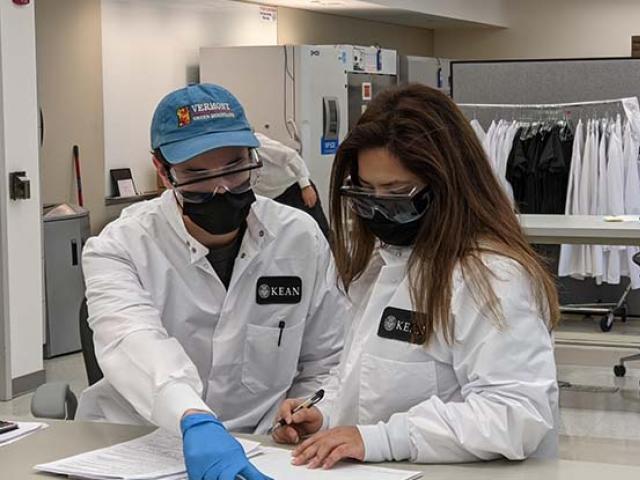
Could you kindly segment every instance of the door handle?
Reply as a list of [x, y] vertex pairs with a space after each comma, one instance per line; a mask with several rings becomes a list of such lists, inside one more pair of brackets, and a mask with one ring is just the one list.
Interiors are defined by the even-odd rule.
[[71, 243], [71, 247], [72, 263], [73, 267], [78, 265], [78, 246], [77, 242], [74, 238], [70, 243]]

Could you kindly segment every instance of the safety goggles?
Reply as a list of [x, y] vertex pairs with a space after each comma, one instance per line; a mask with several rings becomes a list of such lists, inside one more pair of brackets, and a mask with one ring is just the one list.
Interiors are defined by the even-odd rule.
[[423, 216], [431, 199], [431, 191], [427, 186], [413, 185], [394, 190], [382, 191], [354, 184], [351, 177], [347, 177], [344, 184], [340, 189], [340, 194], [346, 198], [348, 205], [356, 215], [368, 219], [372, 219], [377, 211], [388, 219], [398, 223], [408, 223], [414, 221]]
[[184, 201], [191, 203], [205, 203], [217, 194], [231, 193], [236, 194], [246, 193], [255, 186], [259, 178], [258, 169], [262, 167], [262, 162], [259, 158], [255, 149], [249, 149], [249, 156], [240, 158], [217, 169], [195, 170], [170, 168], [168, 177], [177, 192]]

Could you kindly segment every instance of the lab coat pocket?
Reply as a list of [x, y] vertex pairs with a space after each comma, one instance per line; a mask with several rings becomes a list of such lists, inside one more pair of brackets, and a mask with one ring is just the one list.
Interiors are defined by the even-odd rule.
[[405, 362], [383, 358], [369, 354], [363, 354], [360, 376], [360, 403], [359, 422], [365, 424], [370, 424], [388, 420], [394, 413], [405, 412], [415, 405], [427, 400], [438, 392], [436, 366], [434, 361], [413, 362]]
[[[277, 327], [247, 324], [247, 336], [245, 344], [242, 372], [242, 383], [251, 391], [255, 393], [263, 392], [270, 389], [274, 391], [284, 388], [288, 389], [297, 371], [299, 357], [304, 330], [305, 321], [301, 321], [290, 327], [286, 325], [282, 328]], [[276, 320], [275, 324], [277, 325], [286, 318], [282, 316], [282, 320]]]

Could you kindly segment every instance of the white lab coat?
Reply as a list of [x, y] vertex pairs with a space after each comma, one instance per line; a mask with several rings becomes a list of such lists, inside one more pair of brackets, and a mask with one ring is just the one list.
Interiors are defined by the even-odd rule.
[[518, 123], [514, 121], [510, 122], [500, 120], [496, 125], [493, 121], [489, 129], [486, 134], [480, 124], [475, 118], [470, 122], [472, 128], [480, 141], [494, 173], [500, 184], [512, 203], [514, 205], [513, 190], [506, 177], [508, 158], [511, 151], [514, 139], [519, 127]]
[[492, 164], [494, 172], [498, 173], [499, 167], [499, 160], [501, 149], [502, 143], [506, 129], [506, 122], [500, 120], [497, 125], [492, 139], [491, 150], [491, 156]]
[[[85, 390], [81, 398], [77, 418], [125, 423], [152, 423], [177, 433], [181, 416], [187, 408], [212, 410], [230, 430], [261, 433], [269, 427], [279, 404], [284, 398], [310, 395], [325, 383], [331, 368], [337, 365], [342, 347], [347, 304], [337, 285], [335, 268], [328, 244], [313, 219], [304, 213], [259, 196], [247, 217], [247, 227], [234, 268], [228, 292], [206, 258], [208, 250], [187, 232], [172, 191], [167, 191], [160, 198], [130, 207], [98, 236], [87, 241], [83, 257], [89, 312], [89, 323], [94, 332], [96, 356], [106, 378]], [[263, 289], [265, 277], [291, 276], [300, 279], [301, 291], [297, 303], [257, 303], [264, 296], [267, 302], [295, 301], [295, 291]], [[271, 285], [277, 280], [266, 278]]]
[[506, 178], [509, 156], [512, 149], [514, 140], [521, 126], [517, 122], [513, 121], [508, 125], [501, 145], [498, 171], [499, 180], [512, 205], [515, 204], [513, 192], [513, 189], [510, 183]]
[[[614, 215], [623, 215], [625, 211], [624, 204], [624, 162], [623, 158], [621, 122], [619, 115], [615, 122], [610, 125], [610, 133], [608, 149], [607, 180], [608, 213]], [[626, 247], [614, 246], [609, 246], [608, 262], [606, 268], [607, 273], [605, 278], [608, 283], [616, 284], [620, 283], [621, 267], [621, 253]]]
[[[608, 183], [608, 176], [607, 172], [608, 168], [608, 148], [607, 141], [609, 137], [609, 123], [605, 118], [596, 124], [596, 131], [600, 131], [601, 133], [598, 145], [597, 164], [597, 184], [591, 193], [592, 198], [596, 200], [596, 215], [607, 215], [609, 208]], [[596, 245], [591, 246], [592, 255], [597, 251], [598, 255], [593, 255], [593, 273], [597, 284], [601, 284], [607, 273], [608, 262], [610, 250], [608, 246]]]
[[[585, 142], [583, 154], [583, 159], [578, 190], [579, 201], [578, 208], [578, 214], [585, 215], [591, 215], [595, 214], [595, 205], [593, 212], [591, 206], [591, 190], [597, 188], [597, 181], [593, 183], [594, 171], [598, 172], [594, 163], [596, 160], [596, 151], [598, 143], [595, 130], [595, 121], [588, 119], [586, 130]], [[593, 264], [592, 245], [584, 245], [579, 247], [581, 249], [580, 260], [581, 273], [576, 277], [592, 276], [594, 272]]]
[[471, 120], [470, 124], [476, 135], [481, 144], [483, 143], [486, 136], [486, 134], [482, 126], [478, 120], [474, 118], [474, 119]]
[[487, 131], [484, 139], [482, 143], [483, 146], [491, 164], [493, 167], [493, 151], [494, 137], [497, 129], [497, 125], [495, 121], [492, 121]]
[[455, 322], [455, 342], [449, 346], [439, 334], [426, 346], [381, 337], [377, 333], [388, 326], [382, 313], [387, 306], [412, 311], [405, 266], [411, 250], [386, 247], [376, 251], [368, 267], [350, 289], [355, 316], [348, 334], [340, 365], [327, 387], [326, 399], [318, 405], [324, 416], [324, 428], [342, 425], [358, 425], [364, 441], [366, 461], [405, 460], [422, 463], [461, 462], [492, 459], [502, 456], [515, 460], [533, 456], [551, 457], [557, 455], [557, 436], [558, 392], [551, 334], [537, 310], [530, 282], [516, 262], [497, 256], [487, 256], [484, 260], [497, 277], [492, 282], [505, 317], [504, 329], [500, 330], [476, 303], [458, 269], [454, 275], [451, 312]]
[[[565, 215], [575, 215], [579, 214], [579, 189], [583, 159], [584, 127], [582, 120], [579, 120], [574, 134], [574, 141], [572, 147], [572, 153], [565, 210]], [[582, 275], [583, 251], [582, 246], [567, 244], [561, 245], [558, 276], [578, 275]]]
[[281, 195], [290, 187], [297, 182], [301, 189], [310, 185], [310, 175], [307, 167], [304, 161], [297, 151], [260, 133], [255, 133], [261, 145], [258, 149], [258, 154], [263, 163], [263, 167], [259, 171], [259, 182], [255, 185], [254, 189], [257, 194], [273, 199]]

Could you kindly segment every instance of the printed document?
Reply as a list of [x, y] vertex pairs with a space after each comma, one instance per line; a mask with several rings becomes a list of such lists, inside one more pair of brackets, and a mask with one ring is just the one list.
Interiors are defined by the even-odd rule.
[[18, 424], [18, 429], [13, 430], [0, 434], [0, 447], [6, 445], [13, 443], [37, 431], [48, 427], [48, 425], [44, 423], [34, 422], [14, 422]]
[[[175, 477], [185, 472], [185, 468], [182, 451], [182, 440], [179, 436], [171, 434], [163, 430], [158, 429], [151, 434], [120, 444], [70, 457], [62, 460], [35, 466], [36, 470], [65, 475], [69, 475], [92, 479], [124, 479], [129, 480], [146, 479], [151, 480]], [[249, 458], [260, 452], [260, 443], [238, 439]]]

